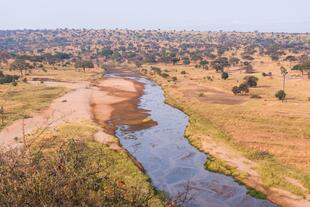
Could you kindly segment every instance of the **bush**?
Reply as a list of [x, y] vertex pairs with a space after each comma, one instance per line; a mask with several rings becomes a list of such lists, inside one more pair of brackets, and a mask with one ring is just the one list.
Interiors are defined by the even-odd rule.
[[232, 89], [232, 92], [236, 95], [241, 93], [241, 92], [238, 86], [234, 86]]
[[243, 83], [238, 86], [234, 86], [232, 89], [232, 91], [235, 95], [240, 94], [245, 94], [249, 92], [249, 89], [247, 84]]
[[96, 207], [103, 206], [122, 206], [126, 207], [137, 206], [148, 206], [148, 202], [153, 196], [152, 190], [148, 190], [136, 184], [138, 186], [128, 186], [126, 181], [112, 175], [113, 169], [113, 165], [116, 161], [112, 156], [98, 147], [79, 141], [73, 140], [62, 144], [57, 148], [51, 152], [47, 149], [23, 151], [22, 152], [12, 151], [0, 152], [0, 206], [70, 206], [75, 207], [79, 206], [83, 207], [90, 206]]
[[12, 83], [19, 79], [19, 76], [11, 75], [2, 75], [4, 76], [0, 76], [0, 84], [11, 83]]
[[260, 80], [256, 77], [251, 75], [250, 76], [246, 76], [244, 77], [245, 83], [248, 87], [256, 87], [257, 85], [257, 81]]
[[262, 76], [267, 77], [267, 76], [271, 77], [272, 75], [272, 73], [271, 72], [267, 73], [263, 72], [262, 75]]
[[276, 99], [277, 97], [278, 99], [283, 101], [284, 99], [285, 101], [286, 95], [286, 94], [284, 90], [280, 90], [276, 92], [278, 93], [275, 94]]
[[173, 82], [177, 81], [177, 77], [172, 77], [172, 81], [175, 81]]
[[151, 72], [152, 72], [156, 74], [161, 74], [161, 68], [157, 67], [151, 66]]
[[225, 80], [229, 78], [229, 74], [227, 72], [223, 72], [221, 75], [221, 77], [224, 81]]
[[184, 75], [186, 74], [186, 71], [181, 71], [181, 74]]
[[165, 73], [161, 73], [160, 76], [162, 76], [164, 78], [168, 78], [169, 76], [169, 74], [168, 74], [164, 72]]

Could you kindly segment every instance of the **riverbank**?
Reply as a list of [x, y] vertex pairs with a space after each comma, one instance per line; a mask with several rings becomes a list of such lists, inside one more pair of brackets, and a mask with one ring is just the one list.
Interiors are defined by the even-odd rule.
[[[307, 178], [297, 177], [301, 174], [295, 174], [292, 170], [285, 168], [272, 157], [267, 157], [263, 159], [261, 157], [257, 158], [258, 154], [254, 157], [255, 154], [236, 142], [228, 133], [207, 117], [212, 116], [204, 112], [214, 113], [219, 110], [221, 106], [226, 107], [222, 103], [229, 101], [231, 107], [241, 102], [231, 101], [238, 98], [231, 97], [225, 90], [221, 90], [217, 88], [211, 88], [204, 90], [202, 96], [193, 96], [202, 92], [202, 86], [196, 82], [202, 82], [195, 79], [188, 78], [188, 74], [183, 77], [177, 76], [176, 81], [171, 81], [169, 77], [167, 79], [157, 75], [151, 75], [149, 69], [149, 77], [159, 83], [165, 91], [167, 102], [175, 107], [179, 108], [190, 116], [190, 124], [186, 130], [186, 136], [194, 146], [206, 153], [211, 155], [221, 161], [212, 166], [214, 170], [224, 173], [225, 167], [218, 165], [220, 164], [229, 166], [231, 176], [235, 177], [248, 186], [256, 189], [267, 195], [268, 199], [282, 206], [305, 206], [309, 205], [309, 199], [306, 188], [301, 185], [299, 180], [307, 180]], [[170, 70], [164, 70], [172, 77], [176, 74], [182, 72], [175, 67]], [[296, 194], [284, 189], [290, 189], [298, 194]], [[208, 106], [215, 110], [214, 112], [207, 108]], [[289, 181], [285, 180], [286, 176], [291, 178]], [[208, 101], [208, 103], [201, 102], [202, 99]], [[271, 176], [270, 173], [279, 173]], [[195, 85], [199, 86], [201, 88], [195, 88]], [[246, 102], [245, 98], [241, 103]], [[283, 189], [282, 185], [287, 185]], [[187, 91], [192, 89], [190, 93]], [[184, 92], [185, 88], [188, 90]]]
[[[134, 191], [139, 189], [148, 194], [150, 202], [146, 200], [149, 206], [164, 206], [163, 201], [159, 197], [152, 187], [148, 179], [139, 168], [136, 162], [123, 150], [118, 141], [114, 136], [113, 126], [108, 120], [115, 120], [114, 124], [118, 123], [119, 115], [127, 116], [119, 112], [127, 110], [129, 105], [122, 105], [128, 101], [132, 107], [136, 107], [136, 100], [142, 93], [143, 87], [135, 82], [124, 78], [110, 78], [86, 80], [78, 80], [70, 81], [62, 80], [49, 76], [48, 78], [44, 77], [44, 81], [40, 78], [30, 84], [52, 87], [61, 87], [66, 88], [67, 93], [51, 102], [50, 106], [37, 112], [33, 112], [30, 117], [28, 117], [23, 120], [17, 120], [5, 128], [0, 133], [0, 140], [1, 148], [22, 148], [26, 146], [36, 150], [44, 146], [48, 152], [62, 143], [73, 139], [84, 142], [89, 146], [95, 150], [100, 150], [109, 155], [114, 161], [111, 167], [115, 169], [110, 173], [123, 183], [123, 187], [128, 194], [134, 195]], [[146, 114], [140, 117], [145, 119]], [[134, 121], [137, 116], [132, 116]]]

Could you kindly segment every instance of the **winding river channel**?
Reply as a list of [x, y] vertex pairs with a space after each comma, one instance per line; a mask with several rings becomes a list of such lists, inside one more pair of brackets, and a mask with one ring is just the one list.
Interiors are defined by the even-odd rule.
[[[161, 88], [152, 81], [142, 77], [128, 77], [144, 84], [144, 95], [140, 96], [139, 108], [148, 111], [150, 118], [157, 122], [157, 125], [149, 128], [136, 131], [129, 130], [129, 126], [122, 125], [117, 127], [116, 135], [120, 140], [122, 146], [128, 150], [143, 167], [146, 173], [151, 179], [154, 186], [158, 189], [167, 193], [173, 198], [181, 195], [185, 192], [188, 192], [187, 197], [187, 206], [196, 207], [272, 207], [277, 206], [267, 200], [260, 200], [247, 195], [247, 188], [235, 182], [233, 178], [220, 174], [207, 171], [204, 167], [204, 164], [207, 159], [207, 155], [201, 152], [190, 144], [184, 136], [184, 132], [189, 120], [188, 116], [179, 110], [166, 104], [164, 94]], [[112, 75], [117, 77], [117, 74]]]

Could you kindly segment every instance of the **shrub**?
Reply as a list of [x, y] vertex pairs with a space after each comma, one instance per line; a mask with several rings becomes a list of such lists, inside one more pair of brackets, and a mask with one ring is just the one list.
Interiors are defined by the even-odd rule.
[[63, 144], [51, 152], [47, 149], [39, 150], [32, 150], [20, 152], [12, 151], [0, 152], [0, 206], [73, 206], [122, 206], [126, 207], [137, 206], [148, 206], [148, 202], [153, 196], [152, 189], [148, 190], [139, 184], [134, 184], [138, 186], [129, 186], [123, 178], [112, 175], [113, 169], [113, 163], [117, 162], [112, 156], [98, 147], [79, 141], [72, 140]]
[[234, 86], [232, 89], [232, 92], [236, 95], [241, 93], [241, 92], [238, 86]]
[[256, 87], [257, 85], [257, 81], [260, 80], [256, 77], [251, 75], [247, 76], [244, 77], [245, 83], [248, 87]]
[[234, 86], [232, 89], [232, 91], [235, 95], [240, 94], [245, 94], [249, 92], [249, 89], [247, 84], [243, 83], [238, 86]]
[[286, 97], [286, 94], [284, 90], [280, 90], [276, 92], [278, 93], [275, 94], [276, 99], [277, 97], [278, 99], [283, 101]]
[[168, 78], [169, 76], [169, 74], [168, 74], [164, 72], [165, 73], [161, 73], [160, 76], [162, 76], [164, 78]]
[[221, 77], [224, 81], [225, 80], [229, 78], [229, 74], [226, 72], [222, 72]]
[[177, 81], [177, 77], [172, 77], [172, 81], [175, 81], [173, 82]]
[[186, 74], [186, 71], [181, 71], [181, 74], [184, 75]]
[[263, 71], [262, 76], [267, 77], [267, 76], [271, 77], [272, 75], [272, 73], [270, 72], [266, 73], [264, 72]]
[[14, 82], [19, 79], [19, 76], [11, 75], [2, 75], [4, 76], [0, 76], [0, 84], [10, 83]]
[[161, 68], [152, 66], [151, 69], [152, 72], [156, 74], [161, 74]]
[[241, 93], [248, 93], [249, 91], [248, 85], [245, 83], [243, 83], [239, 85], [239, 90], [240, 88]]

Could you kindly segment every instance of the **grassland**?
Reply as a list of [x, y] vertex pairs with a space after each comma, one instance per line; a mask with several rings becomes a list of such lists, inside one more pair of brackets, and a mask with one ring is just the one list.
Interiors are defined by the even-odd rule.
[[[278, 187], [303, 196], [309, 195], [310, 189], [310, 176], [309, 172], [310, 166], [310, 140], [309, 109], [309, 95], [310, 87], [309, 80], [303, 78], [297, 73], [290, 71], [287, 79], [286, 90], [288, 97], [284, 104], [274, 97], [275, 92], [282, 88], [282, 77], [280, 73], [280, 63], [269, 60], [263, 57], [257, 57], [253, 64], [256, 71], [253, 75], [259, 77], [258, 86], [250, 89], [250, 96], [234, 96], [231, 91], [232, 87], [241, 83], [247, 74], [235, 67], [226, 69], [230, 76], [228, 80], [221, 80], [220, 75], [213, 70], [204, 70], [191, 66], [169, 65], [160, 64], [155, 66], [160, 68], [168, 74], [168, 79], [155, 75], [149, 76], [157, 81], [165, 90], [168, 103], [180, 108], [190, 116], [190, 124], [187, 128], [186, 135], [193, 145], [209, 154], [206, 146], [210, 140], [220, 145], [225, 145], [255, 163], [255, 169], [262, 178], [264, 185], [271, 187]], [[272, 72], [272, 77], [263, 77], [261, 72]], [[281, 62], [285, 67], [289, 67], [289, 63]], [[249, 98], [253, 95], [258, 95], [260, 98]], [[150, 72], [150, 66], [144, 67]], [[219, 171], [223, 168], [216, 165]], [[176, 77], [176, 81], [172, 81], [172, 77]]]
[[[6, 84], [0, 85], [0, 106], [3, 106], [4, 112], [3, 119], [3, 123], [0, 119], [0, 130], [14, 121], [19, 119], [24, 118], [30, 117], [32, 113], [37, 112], [50, 105], [51, 101], [63, 95], [68, 91], [63, 87], [58, 86], [52, 87], [48, 87], [43, 84], [32, 84], [19, 81], [16, 87], [11, 84]], [[45, 70], [35, 70], [29, 71], [25, 78], [29, 81], [34, 78], [38, 78], [44, 82], [44, 80], [68, 82], [75, 81], [85, 81], [97, 78], [102, 76], [102, 69], [96, 68], [87, 70], [86, 72], [82, 72], [72, 68], [68, 67], [60, 67], [54, 68], [46, 66]], [[16, 71], [3, 70], [5, 74], [13, 74], [17, 75], [19, 73]]]
[[66, 93], [66, 89], [61, 87], [48, 87], [41, 85], [42, 86], [37, 86], [27, 83], [19, 83], [16, 87], [9, 84], [0, 85], [0, 106], [3, 106], [4, 111], [3, 118], [3, 122], [4, 123], [0, 122], [0, 130], [14, 121], [23, 118], [31, 117], [32, 113], [37, 112], [49, 106], [52, 101], [56, 98], [61, 96]]
[[28, 75], [31, 77], [42, 77], [54, 79], [62, 81], [78, 81], [89, 80], [93, 78], [97, 78], [102, 76], [103, 69], [98, 68], [88, 69], [84, 72], [71, 67], [58, 67], [54, 68], [49, 66], [45, 66], [45, 70], [34, 70]]

